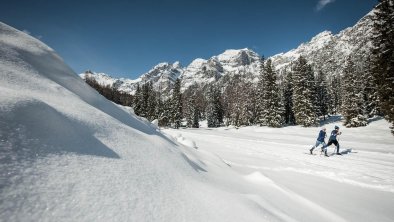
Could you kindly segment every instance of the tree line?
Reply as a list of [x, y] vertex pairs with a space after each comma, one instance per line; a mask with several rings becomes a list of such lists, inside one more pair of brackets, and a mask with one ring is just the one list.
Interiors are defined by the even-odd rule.
[[262, 58], [259, 76], [257, 83], [247, 81], [240, 75], [231, 76], [225, 83], [216, 82], [207, 85], [202, 88], [196, 85], [190, 87], [181, 93], [181, 80], [177, 79], [170, 94], [166, 96], [154, 90], [151, 82], [138, 85], [134, 95], [120, 93], [110, 86], [101, 86], [92, 78], [86, 78], [86, 82], [108, 99], [120, 104], [133, 107], [135, 113], [151, 121], [157, 119], [160, 126], [178, 128], [182, 126], [198, 128], [200, 120], [206, 120], [208, 127], [216, 127], [224, 125], [242, 126], [255, 125], [274, 127], [280, 127], [288, 125], [300, 125], [305, 127], [316, 126], [328, 116], [341, 113], [346, 127], [356, 127], [368, 125], [368, 119], [376, 115], [382, 116], [392, 123], [394, 122], [394, 55], [393, 50], [394, 42], [393, 35], [394, 25], [393, 0], [381, 0], [375, 8], [376, 17], [374, 22], [373, 49], [372, 54], [356, 50], [347, 57], [343, 70], [337, 74], [328, 76], [322, 70], [314, 70], [305, 58], [301, 56], [279, 75], [276, 70], [271, 60]]

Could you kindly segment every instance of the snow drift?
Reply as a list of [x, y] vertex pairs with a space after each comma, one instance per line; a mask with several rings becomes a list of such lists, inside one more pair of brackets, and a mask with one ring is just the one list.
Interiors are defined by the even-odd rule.
[[218, 183], [208, 182], [214, 179], [206, 174], [208, 165], [200, 161], [193, 149], [187, 148], [167, 138], [149, 123], [142, 121], [105, 99], [83, 82], [63, 61], [52, 49], [30, 36], [0, 22], [0, 221], [222, 221], [240, 220], [257, 221], [261, 215], [248, 207], [249, 200], [220, 187]]

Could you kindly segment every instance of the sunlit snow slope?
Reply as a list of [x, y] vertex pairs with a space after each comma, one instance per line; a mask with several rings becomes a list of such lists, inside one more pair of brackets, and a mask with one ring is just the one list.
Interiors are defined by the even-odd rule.
[[[224, 182], [217, 181], [193, 148], [187, 148], [167, 138], [152, 126], [105, 99], [83, 82], [62, 60], [54, 51], [39, 41], [0, 22], [0, 221], [243, 221], [260, 221], [265, 215], [254, 202], [236, 192], [232, 187], [226, 187]], [[213, 158], [225, 170], [228, 166]]]

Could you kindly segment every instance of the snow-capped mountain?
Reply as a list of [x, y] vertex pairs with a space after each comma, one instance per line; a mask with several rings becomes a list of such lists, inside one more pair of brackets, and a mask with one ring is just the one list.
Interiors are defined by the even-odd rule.
[[101, 85], [106, 86], [110, 86], [115, 88], [122, 92], [134, 94], [138, 83], [143, 83], [152, 82], [155, 89], [162, 92], [166, 92], [171, 89], [177, 78], [183, 73], [183, 69], [178, 61], [172, 64], [168, 63], [161, 63], [157, 65], [149, 71], [138, 78], [134, 80], [130, 79], [120, 78], [114, 78], [107, 74], [103, 73], [99, 73], [93, 72], [89, 70], [84, 73], [80, 74], [80, 77], [84, 79], [87, 77], [93, 78]]
[[234, 50], [234, 49], [227, 50], [223, 53], [217, 56], [214, 56], [207, 60], [199, 58], [195, 60], [185, 69], [184, 73], [180, 76], [182, 85], [182, 89], [185, 90], [192, 85], [203, 86], [206, 84], [217, 81], [222, 77], [228, 75], [231, 77], [233, 75], [241, 75], [247, 78], [253, 79], [259, 72], [260, 60], [260, 56], [255, 52], [249, 49], [245, 48], [245, 49]]
[[329, 31], [325, 31], [320, 33], [314, 37], [309, 42], [301, 44], [299, 47], [288, 52], [275, 55], [270, 57], [277, 70], [283, 70], [289, 67], [292, 61], [294, 61], [301, 55], [305, 57], [315, 70], [321, 70], [329, 75], [339, 74], [345, 64], [345, 60], [349, 55], [356, 56], [361, 54], [361, 59], [365, 59], [370, 54], [372, 45], [370, 38], [371, 39], [373, 24], [372, 20], [374, 15], [373, 10], [352, 27], [346, 29], [335, 35]]
[[[161, 63], [148, 72], [144, 74], [139, 78], [135, 80], [119, 79], [114, 79], [110, 81], [110, 77], [106, 75], [106, 83], [113, 82], [113, 85], [121, 91], [133, 93], [136, 87], [136, 83], [141, 83], [152, 82], [156, 90], [167, 91], [171, 88], [176, 78], [180, 77], [183, 91], [192, 86], [203, 87], [210, 83], [218, 81], [224, 84], [235, 75], [241, 76], [244, 81], [249, 81], [256, 82], [259, 74], [260, 66], [260, 55], [249, 49], [231, 49], [227, 50], [221, 54], [207, 59], [198, 58], [193, 61], [186, 67], [181, 67], [178, 61], [173, 64], [165, 63]], [[315, 71], [321, 70], [330, 76], [340, 73], [345, 63], [345, 59], [350, 55], [357, 56], [364, 60], [370, 54], [372, 45], [371, 40], [374, 13], [371, 11], [353, 26], [346, 29], [337, 34], [333, 34], [329, 31], [324, 31], [312, 38], [309, 42], [303, 43], [300, 46], [285, 53], [282, 53], [269, 57], [279, 74], [290, 67], [291, 63], [295, 61], [300, 55], [304, 56], [313, 67]], [[104, 78], [102, 74], [98, 73], [90, 74], [99, 81]], [[225, 76], [230, 78], [221, 78]]]
[[207, 60], [200, 58], [194, 60], [186, 67], [182, 67], [178, 61], [172, 64], [168, 63], [161, 63], [157, 65], [148, 72], [142, 75], [137, 79], [133, 80], [120, 78], [121, 79], [114, 78], [109, 75], [102, 73], [96, 73], [89, 70], [79, 75], [83, 78], [87, 76], [94, 78], [99, 84], [112, 86], [116, 88], [120, 91], [133, 94], [135, 92], [137, 84], [152, 82], [155, 90], [158, 90], [162, 92], [168, 92], [174, 84], [176, 79], [179, 78], [182, 80], [182, 91], [193, 85], [201, 86], [217, 81], [226, 75], [242, 75], [251, 79], [255, 79], [259, 72], [260, 60], [260, 56], [255, 52], [246, 48], [237, 50], [233, 49], [227, 50], [223, 53], [217, 56], [214, 56]]

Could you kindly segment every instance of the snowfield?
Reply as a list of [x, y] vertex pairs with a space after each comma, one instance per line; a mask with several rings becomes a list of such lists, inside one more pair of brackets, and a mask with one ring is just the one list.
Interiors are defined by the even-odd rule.
[[[353, 129], [344, 129], [340, 142], [345, 155], [328, 157], [306, 154], [316, 138], [319, 128], [288, 127], [277, 129], [258, 127], [205, 129], [162, 129], [132, 114], [132, 110], [114, 105], [84, 83], [62, 60], [51, 48], [22, 32], [0, 22], [0, 221], [214, 221], [394, 221], [394, 187], [394, 140], [389, 131], [387, 121], [376, 119], [368, 127]], [[329, 131], [338, 122], [326, 124]]]
[[[221, 160], [234, 175], [242, 187], [248, 187], [245, 196], [254, 201], [270, 220], [297, 221], [394, 221], [394, 215], [392, 208], [394, 201], [394, 140], [388, 129], [389, 125], [385, 120], [377, 119], [367, 127], [350, 129], [341, 127], [342, 134], [339, 139], [341, 156], [333, 155], [329, 157], [320, 154], [320, 148], [314, 150], [314, 155], [310, 155], [309, 151], [318, 135], [320, 128], [285, 127], [280, 129], [276, 129], [265, 127], [224, 128], [212, 129], [208, 128], [175, 130], [170, 128], [163, 131], [169, 135], [178, 135], [195, 142], [199, 153], [206, 155], [215, 156]], [[324, 125], [329, 133], [339, 122], [335, 122]], [[219, 181], [224, 175], [219, 170], [215, 172]], [[334, 153], [334, 145], [328, 148], [328, 154]]]

